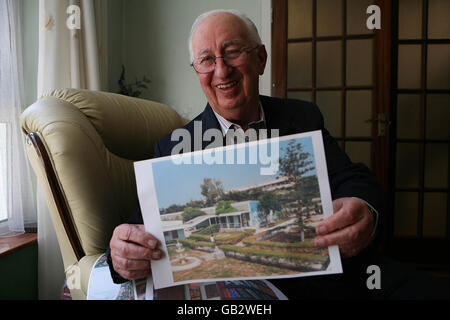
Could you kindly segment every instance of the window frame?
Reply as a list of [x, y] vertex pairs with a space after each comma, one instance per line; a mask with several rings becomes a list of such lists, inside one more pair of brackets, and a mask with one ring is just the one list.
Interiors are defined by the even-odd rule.
[[[0, 139], [0, 186], [5, 182], [4, 196], [0, 194], [0, 202], [3, 202], [3, 197], [6, 204], [6, 217], [4, 218], [0, 217], [0, 230], [2, 225], [2, 224], [8, 221], [9, 214], [8, 210], [10, 209], [8, 204], [9, 200], [8, 191], [8, 186], [10, 182], [10, 174], [8, 171], [9, 164], [11, 159], [10, 158], [10, 154], [8, 151], [8, 145], [10, 145], [10, 125], [5, 121], [0, 119], [0, 135], [5, 135], [4, 138]], [[3, 139], [4, 143], [4, 154], [2, 154], [2, 147], [1, 143]], [[3, 190], [0, 188], [0, 192]], [[0, 205], [0, 211], [2, 208]]]

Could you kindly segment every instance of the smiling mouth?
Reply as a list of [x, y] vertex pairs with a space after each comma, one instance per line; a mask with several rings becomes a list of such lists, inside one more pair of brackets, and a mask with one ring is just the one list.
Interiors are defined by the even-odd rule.
[[239, 81], [232, 81], [234, 82], [230, 82], [226, 84], [220, 84], [216, 86], [219, 89], [227, 89], [235, 86], [238, 82]]

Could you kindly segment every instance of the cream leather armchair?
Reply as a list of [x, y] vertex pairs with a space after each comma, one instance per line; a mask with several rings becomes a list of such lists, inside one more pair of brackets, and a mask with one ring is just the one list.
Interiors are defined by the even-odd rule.
[[27, 155], [45, 195], [63, 259], [65, 270], [74, 270], [73, 265], [81, 269], [81, 290], [71, 290], [72, 299], [86, 299], [90, 271], [97, 258], [107, 249], [114, 227], [126, 221], [137, 200], [133, 161], [152, 158], [154, 144], [158, 139], [188, 122], [168, 106], [158, 103], [111, 93], [83, 90], [67, 89], [49, 92], [24, 111], [21, 117], [22, 130], [27, 137]]

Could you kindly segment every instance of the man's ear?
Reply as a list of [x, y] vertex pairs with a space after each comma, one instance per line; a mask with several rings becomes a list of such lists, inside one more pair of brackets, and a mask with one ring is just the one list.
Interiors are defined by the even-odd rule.
[[267, 61], [267, 56], [268, 58], [267, 52], [264, 45], [262, 45], [258, 48], [257, 52], [258, 62], [258, 69], [259, 75], [263, 75]]

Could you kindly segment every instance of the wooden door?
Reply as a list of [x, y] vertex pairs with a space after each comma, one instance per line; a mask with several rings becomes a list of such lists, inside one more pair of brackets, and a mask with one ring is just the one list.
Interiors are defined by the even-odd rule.
[[[324, 116], [326, 126], [354, 162], [364, 163], [374, 171], [387, 195], [388, 207], [384, 222], [384, 251], [393, 257], [417, 263], [449, 264], [450, 198], [449, 194], [450, 174], [449, 166], [450, 110], [449, 95], [450, 83], [449, 0], [273, 0], [272, 64], [272, 95], [302, 99], [317, 103]], [[370, 30], [366, 28], [367, 6], [377, 4], [381, 10], [381, 30]]]

